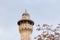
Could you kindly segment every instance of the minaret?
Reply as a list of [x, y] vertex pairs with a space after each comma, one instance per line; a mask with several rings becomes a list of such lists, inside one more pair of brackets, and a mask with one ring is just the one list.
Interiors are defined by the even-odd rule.
[[31, 36], [33, 29], [34, 22], [31, 20], [30, 21], [30, 16], [27, 12], [27, 10], [25, 10], [25, 11], [22, 15], [22, 19], [18, 21], [19, 31], [21, 36], [21, 40], [31, 40]]

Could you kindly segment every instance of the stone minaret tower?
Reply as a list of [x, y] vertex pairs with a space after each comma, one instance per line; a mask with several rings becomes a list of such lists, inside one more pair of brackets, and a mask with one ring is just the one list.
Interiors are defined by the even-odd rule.
[[25, 11], [22, 15], [22, 19], [18, 21], [19, 31], [21, 36], [21, 40], [30, 40], [31, 38], [31, 34], [33, 30], [33, 27], [31, 27], [35, 24], [34, 23], [31, 19], [30, 21], [30, 15], [28, 14], [26, 10]]

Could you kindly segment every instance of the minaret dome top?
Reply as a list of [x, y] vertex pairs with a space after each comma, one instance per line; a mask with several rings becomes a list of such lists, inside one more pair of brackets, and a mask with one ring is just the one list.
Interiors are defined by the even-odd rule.
[[30, 16], [28, 12], [27, 11], [26, 9], [25, 12], [21, 15], [24, 16]]
[[22, 19], [18, 21], [18, 25], [19, 25], [24, 22], [27, 22], [31, 24], [32, 25], [34, 25], [34, 23], [30, 18], [30, 16], [28, 12], [27, 11], [26, 9], [25, 11], [22, 15]]
[[30, 17], [30, 16], [28, 12], [27, 11], [26, 9], [25, 11], [22, 15], [22, 19], [26, 19], [24, 20], [28, 19], [29, 21]]

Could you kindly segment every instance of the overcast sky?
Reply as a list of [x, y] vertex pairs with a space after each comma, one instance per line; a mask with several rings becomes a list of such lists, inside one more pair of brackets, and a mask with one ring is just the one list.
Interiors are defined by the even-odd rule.
[[[21, 19], [21, 16], [25, 9], [27, 9], [28, 13], [30, 14], [31, 18], [35, 23], [34, 28], [35, 28], [37, 24], [41, 24], [40, 25], [45, 23], [48, 24], [56, 25], [60, 23], [60, 0], [0, 0], [0, 40], [20, 40], [20, 37], [18, 29], [17, 21]], [[35, 40], [33, 39], [34, 35], [37, 35], [33, 33], [35, 33], [35, 30], [32, 34], [32, 40]]]

